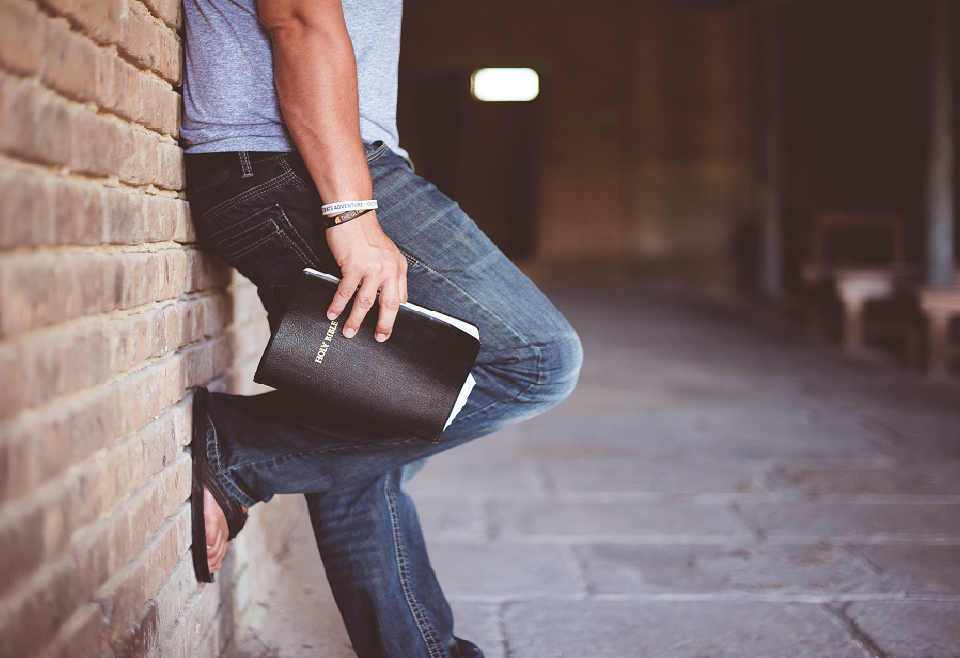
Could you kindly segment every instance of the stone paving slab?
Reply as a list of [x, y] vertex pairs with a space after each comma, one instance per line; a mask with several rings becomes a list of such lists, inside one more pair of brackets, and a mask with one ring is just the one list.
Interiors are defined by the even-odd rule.
[[846, 464], [834, 463], [823, 463], [816, 467], [808, 465], [783, 465], [776, 469], [773, 475], [782, 487], [795, 489], [806, 494], [814, 495], [833, 494], [921, 496], [960, 496], [960, 464], [913, 464], [893, 463], [885, 468], [854, 468]]
[[910, 601], [853, 602], [844, 612], [887, 658], [955, 658], [960, 655], [960, 602]]
[[714, 541], [748, 536], [736, 516], [727, 505], [676, 505], [616, 502], [587, 503], [552, 501], [520, 501], [513, 503], [492, 502], [488, 507], [494, 535], [503, 538], [527, 537], [533, 539], [592, 537], [646, 538], [652, 542], [666, 536], [673, 538], [698, 536], [707, 541]]
[[535, 426], [531, 437], [521, 449], [524, 456], [603, 457], [631, 456], [657, 458], [708, 456], [744, 459], [772, 459], [781, 458], [862, 459], [877, 454], [879, 441], [876, 436], [861, 428], [842, 428], [834, 431], [830, 428], [805, 425], [765, 426], [731, 422], [728, 431], [711, 425], [705, 412], [689, 419], [683, 426], [661, 429], [654, 424], [650, 427], [634, 418], [550, 419]]
[[726, 602], [692, 602], [646, 603], [591, 601], [587, 602], [538, 602], [509, 605], [504, 612], [504, 626], [511, 658], [625, 658], [630, 657], [663, 658], [868, 658], [868, 652], [846, 632], [832, 615], [817, 605]]
[[578, 595], [582, 590], [578, 564], [570, 549], [566, 546], [510, 544], [500, 543], [486, 544], [434, 541], [429, 544], [430, 559], [447, 594], [452, 597], [524, 598], [553, 595]]
[[856, 551], [877, 568], [900, 589], [908, 594], [916, 595], [929, 594], [945, 594], [960, 596], [960, 545], [934, 545], [896, 544], [894, 545], [872, 545], [855, 547]]
[[676, 493], [740, 493], [769, 491], [766, 481], [768, 466], [766, 462], [755, 463], [748, 460], [708, 459], [697, 458], [681, 460], [667, 459], [582, 458], [575, 460], [541, 460], [550, 490], [560, 492], [653, 492]]
[[417, 499], [417, 508], [423, 530], [427, 536], [445, 539], [471, 539], [475, 541], [484, 541], [487, 535], [487, 527], [484, 503], [469, 498], [455, 497]]
[[760, 532], [768, 539], [798, 538], [823, 539], [835, 541], [849, 541], [872, 536], [918, 540], [929, 539], [947, 539], [960, 540], [960, 504], [896, 504], [809, 502], [783, 502], [774, 504], [754, 503], [743, 503], [738, 508], [749, 526]]
[[927, 410], [923, 413], [917, 413], [913, 410], [904, 409], [898, 405], [878, 408], [865, 409], [863, 414], [885, 425], [905, 439], [910, 439], [920, 436], [934, 437], [955, 444], [960, 442], [960, 409], [956, 409], [956, 401], [948, 402], [946, 409]]
[[500, 617], [500, 609], [498, 605], [469, 602], [465, 602], [454, 599], [450, 602], [455, 621], [454, 632], [455, 636], [468, 640], [482, 648], [485, 658], [507, 658], [505, 651], [505, 643], [502, 632]]
[[746, 546], [734, 547], [693, 545], [650, 546], [596, 545], [575, 547], [589, 591], [594, 594], [627, 594], [737, 592], [788, 596], [807, 595], [837, 595], [855, 593], [894, 593], [899, 589], [889, 579], [882, 576], [862, 556], [848, 548], [821, 544], [793, 546]]
[[[443, 467], [427, 469], [412, 480], [408, 489], [412, 494], [426, 496], [440, 496], [444, 495], [465, 496], [476, 494], [505, 494], [514, 493], [519, 495], [543, 491], [543, 479], [539, 468], [535, 461], [518, 459], [511, 455], [496, 459], [479, 459], [475, 461], [464, 460], [457, 454], [459, 450], [453, 450], [434, 458], [443, 463]], [[456, 460], [444, 459], [447, 455], [458, 456]], [[465, 448], [473, 447], [468, 444]]]

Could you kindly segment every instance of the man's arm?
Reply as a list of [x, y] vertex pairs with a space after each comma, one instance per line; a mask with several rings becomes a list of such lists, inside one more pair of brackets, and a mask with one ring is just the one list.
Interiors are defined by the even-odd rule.
[[[355, 57], [344, 19], [341, 0], [258, 0], [259, 16], [271, 35], [274, 60], [274, 79], [285, 123], [308, 169], [324, 203], [372, 199], [372, 185], [360, 136], [358, 83]], [[380, 290], [380, 313], [376, 331], [378, 341], [390, 336], [399, 304], [406, 301], [406, 260], [380, 227], [375, 213], [371, 212], [349, 222], [326, 229], [326, 237], [332, 253], [342, 271], [343, 279], [327, 314], [333, 318], [340, 314], [359, 285], [352, 312], [344, 325], [344, 335], [348, 338], [355, 334]]]

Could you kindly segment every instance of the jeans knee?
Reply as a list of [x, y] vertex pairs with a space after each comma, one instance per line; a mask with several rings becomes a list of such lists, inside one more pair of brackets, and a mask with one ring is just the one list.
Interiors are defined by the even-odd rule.
[[535, 394], [544, 403], [550, 406], [555, 406], [567, 398], [573, 391], [577, 384], [583, 360], [583, 348], [579, 337], [574, 329], [568, 325], [566, 329], [555, 334], [549, 341], [538, 345], [540, 355], [539, 378]]

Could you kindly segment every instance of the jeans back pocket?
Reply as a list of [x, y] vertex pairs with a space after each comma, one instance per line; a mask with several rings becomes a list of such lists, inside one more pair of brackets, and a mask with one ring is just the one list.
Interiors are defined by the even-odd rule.
[[280, 227], [283, 217], [282, 207], [276, 204], [261, 209], [254, 213], [237, 219], [232, 212], [218, 216], [207, 226], [203, 226], [204, 241], [229, 264], [236, 266], [243, 257], [259, 249], [261, 251], [270, 250], [271, 243], [275, 243], [275, 247], [281, 251], [286, 248], [285, 239]]

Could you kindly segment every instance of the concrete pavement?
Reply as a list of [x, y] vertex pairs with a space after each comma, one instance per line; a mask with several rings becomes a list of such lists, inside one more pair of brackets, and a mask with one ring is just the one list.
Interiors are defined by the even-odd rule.
[[[960, 654], [960, 387], [931, 387], [910, 376], [803, 342], [793, 333], [739, 311], [664, 295], [560, 293], [552, 296], [581, 334], [587, 356], [579, 388], [564, 405], [537, 419], [435, 458], [412, 484], [438, 575], [457, 613], [457, 634], [480, 643], [489, 658], [605, 657], [957, 658]], [[241, 647], [250, 656], [347, 658], [353, 655], [326, 588], [305, 515], [285, 563], [284, 581], [258, 601], [271, 621], [247, 636]]]

